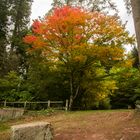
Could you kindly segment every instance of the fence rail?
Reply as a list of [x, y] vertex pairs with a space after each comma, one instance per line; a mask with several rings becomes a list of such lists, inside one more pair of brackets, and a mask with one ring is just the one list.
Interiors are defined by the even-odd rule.
[[[25, 109], [31, 108], [31, 106], [34, 106], [34, 109], [36, 106], [36, 109], [39, 105], [46, 109], [47, 108], [52, 108], [50, 107], [54, 108], [62, 108], [66, 110], [67, 112], [68, 108], [68, 100], [64, 101], [53, 101], [47, 100], [49, 101], [35, 101], [37, 102], [30, 101], [32, 102], [28, 101], [18, 101], [12, 102], [4, 101], [0, 102], [0, 107], [12, 107], [10, 106], [15, 107], [21, 107]], [[57, 105], [54, 107], [55, 103]], [[44, 106], [41, 105], [45, 104], [44, 105]], [[60, 106], [61, 104], [61, 107]]]

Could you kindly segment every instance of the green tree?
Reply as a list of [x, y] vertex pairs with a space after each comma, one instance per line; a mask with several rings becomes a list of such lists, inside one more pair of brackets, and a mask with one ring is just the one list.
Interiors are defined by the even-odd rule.
[[21, 70], [25, 69], [26, 55], [25, 50], [27, 47], [28, 46], [24, 44], [22, 39], [28, 31], [28, 27], [30, 19], [30, 12], [31, 8], [32, 0], [1, 0], [0, 3], [0, 74], [4, 76], [6, 74], [12, 70], [19, 72], [20, 71], [21, 73]]
[[[64, 71], [65, 70], [60, 67], [59, 68], [54, 67], [54, 63], [50, 62], [48, 58], [46, 56], [45, 58], [40, 55], [40, 51], [37, 51], [30, 55], [30, 56], [28, 60], [29, 66], [27, 76], [26, 83], [28, 90], [33, 96], [33, 100], [54, 100], [63, 100], [68, 99], [69, 95], [68, 87], [67, 84], [68, 78], [65, 76]], [[68, 94], [65, 94], [66, 93]]]
[[8, 42], [7, 38], [8, 40], [8, 26], [9, 22], [8, 24], [9, 9], [9, 0], [0, 0], [0, 76], [3, 76], [5, 74], [6, 68], [5, 63], [6, 65], [6, 55], [7, 57], [6, 52], [6, 47], [8, 43], [7, 40]]
[[126, 68], [117, 68], [115, 67], [110, 71], [115, 75], [111, 77], [116, 81], [116, 84], [118, 88], [115, 92], [111, 97], [111, 100], [112, 108], [128, 108], [128, 106], [135, 107], [135, 102], [140, 99], [140, 81], [139, 83], [140, 75], [139, 70], [135, 68], [130, 67]]
[[10, 39], [10, 43], [9, 60], [8, 58], [9, 64], [9, 71], [12, 70], [14, 70], [18, 72], [20, 70], [25, 69], [26, 59], [27, 56], [26, 55], [25, 51], [27, 47], [28, 46], [23, 43], [23, 38], [28, 31], [30, 19], [31, 9], [32, 0], [12, 0], [11, 3], [10, 15], [11, 19], [11, 27], [12, 25], [11, 34], [12, 34]]
[[31, 99], [31, 95], [27, 90], [23, 84], [24, 83], [24, 79], [19, 76], [16, 72], [12, 71], [10, 72], [2, 78], [0, 80], [0, 98], [1, 100], [14, 101], [21, 100], [26, 101], [24, 100], [29, 100]]
[[135, 46], [134, 46], [131, 51], [129, 55], [128, 54], [128, 58], [133, 59], [133, 67], [138, 68], [139, 68], [139, 61], [138, 52], [138, 48]]

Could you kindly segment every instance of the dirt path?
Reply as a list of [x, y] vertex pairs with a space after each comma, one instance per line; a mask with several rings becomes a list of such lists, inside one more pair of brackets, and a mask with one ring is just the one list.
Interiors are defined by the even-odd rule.
[[54, 122], [52, 121], [53, 126], [54, 124], [55, 132], [55, 140], [140, 140], [140, 120], [136, 119], [133, 118], [133, 116], [132, 112], [98, 112], [96, 113], [92, 112], [88, 112], [82, 113], [78, 112], [76, 113], [72, 113], [68, 115], [65, 114], [58, 119], [57, 117], [56, 122], [54, 118]]
[[[59, 113], [55, 115], [47, 117], [45, 116], [27, 116], [23, 119], [16, 121], [10, 121], [9, 124], [10, 125], [18, 124], [23, 123], [43, 120], [44, 121], [51, 122], [54, 128], [54, 140], [140, 140], [140, 116], [138, 117], [134, 117], [134, 112], [132, 111], [80, 111], [82, 112], [77, 112]], [[0, 136], [2, 139], [2, 134], [0, 132]], [[3, 136], [6, 138], [4, 135]]]

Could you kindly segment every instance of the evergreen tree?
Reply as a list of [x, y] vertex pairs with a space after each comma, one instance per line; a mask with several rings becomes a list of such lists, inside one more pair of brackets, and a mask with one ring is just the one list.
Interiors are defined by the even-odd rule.
[[5, 69], [6, 53], [7, 38], [8, 30], [8, 20], [9, 10], [8, 12], [9, 6], [9, 0], [0, 0], [0, 76], [1, 76], [5, 73]]
[[30, 19], [31, 8], [32, 0], [0, 0], [0, 75], [4, 76], [6, 74], [10, 71], [13, 70], [19, 72], [20, 69], [20, 72], [23, 68], [21, 67], [25, 67], [25, 59], [26, 57], [25, 48], [28, 46], [23, 43], [23, 38], [28, 31], [28, 27]]
[[133, 59], [133, 66], [134, 68], [138, 68], [139, 66], [139, 61], [138, 52], [138, 48], [135, 46], [134, 46], [130, 53], [130, 57], [129, 55], [130, 59]]
[[11, 34], [12, 34], [10, 41], [9, 64], [9, 71], [12, 70], [18, 71], [22, 69], [21, 66], [22, 68], [25, 64], [26, 59], [25, 55], [25, 48], [27, 47], [23, 42], [23, 37], [24, 37], [26, 33], [27, 35], [30, 19], [31, 8], [32, 0], [12, 0], [12, 7], [10, 12], [11, 18], [11, 23], [13, 27], [11, 30]]

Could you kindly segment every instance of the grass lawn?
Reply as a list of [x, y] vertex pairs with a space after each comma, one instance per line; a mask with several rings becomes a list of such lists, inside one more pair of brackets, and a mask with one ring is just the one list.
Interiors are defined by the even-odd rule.
[[48, 111], [43, 112], [31, 112], [27, 114], [23, 117], [21, 119], [11, 120], [7, 122], [0, 123], [0, 140], [9, 140], [10, 134], [10, 126], [17, 124], [32, 122], [37, 121], [45, 121], [49, 122], [53, 125], [54, 131], [54, 140], [140, 140], [140, 115], [136, 116], [134, 114], [134, 110], [109, 110], [107, 111], [85, 111], [63, 112], [55, 112], [48, 115]]

